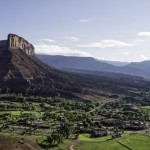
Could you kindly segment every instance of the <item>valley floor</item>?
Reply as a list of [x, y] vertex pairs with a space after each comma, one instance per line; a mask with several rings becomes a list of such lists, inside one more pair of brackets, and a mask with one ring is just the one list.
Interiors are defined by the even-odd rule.
[[[148, 97], [144, 104], [140, 99], [135, 101], [118, 100], [110, 101], [106, 103], [102, 103], [97, 101], [85, 102], [71, 100], [58, 98], [53, 98], [49, 97], [45, 98], [41, 97], [25, 97], [21, 95], [4, 95], [0, 95], [0, 137], [2, 140], [4, 136], [6, 140], [0, 142], [0, 149], [6, 150], [16, 150], [9, 147], [6, 149], [7, 145], [13, 145], [19, 150], [23, 150], [22, 147], [29, 147], [25, 150], [32, 150], [37, 146], [42, 149], [47, 150], [149, 150], [150, 144], [150, 112], [149, 99]], [[20, 144], [20, 139], [24, 139], [24, 141], [21, 140], [22, 146]]]

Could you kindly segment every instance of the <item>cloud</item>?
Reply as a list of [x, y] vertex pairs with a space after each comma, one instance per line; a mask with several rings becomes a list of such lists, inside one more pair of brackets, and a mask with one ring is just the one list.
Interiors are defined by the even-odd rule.
[[65, 39], [71, 40], [76, 42], [80, 40], [78, 39], [80, 38], [72, 36], [68, 36], [64, 38], [67, 38]]
[[86, 19], [81, 19], [80, 21], [81, 23], [85, 23], [93, 20], [91, 19], [93, 18], [86, 18], [88, 19], [84, 18]]
[[128, 51], [123, 51], [125, 52], [120, 53], [126, 56], [128, 56], [132, 53]]
[[124, 42], [123, 41], [113, 40], [103, 40], [99, 42], [94, 42], [87, 45], [79, 45], [79, 47], [83, 47], [96, 48], [109, 48], [120, 47], [124, 47], [133, 46], [133, 44]]
[[49, 39], [42, 39], [38, 41], [42, 42], [46, 42], [55, 43], [55, 40]]
[[136, 45], [140, 44], [146, 40], [140, 39], [136, 39], [131, 42], [135, 45]]
[[136, 35], [141, 36], [150, 37], [150, 32], [140, 32]]
[[149, 60], [150, 58], [146, 57], [145, 55], [141, 54], [141, 58], [144, 60]]
[[92, 55], [86, 52], [85, 52], [78, 50], [72, 49], [68, 47], [61, 46], [52, 44], [36, 44], [38, 45], [34, 45], [35, 49], [35, 53], [38, 54], [54, 55], [58, 55], [71, 56], [77, 56], [88, 57], [92, 57]]

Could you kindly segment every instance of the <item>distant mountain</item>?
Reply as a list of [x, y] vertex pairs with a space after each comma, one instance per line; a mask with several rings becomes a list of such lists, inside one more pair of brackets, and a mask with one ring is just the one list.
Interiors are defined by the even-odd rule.
[[102, 60], [98, 60], [100, 61], [108, 63], [113, 65], [116, 66], [120, 67], [125, 66], [129, 64], [129, 62], [124, 62], [116, 61]]
[[114, 65], [104, 62], [100, 61], [99, 61], [91, 57], [82, 57], [68, 56], [64, 56], [56, 55], [58, 56], [44, 55], [36, 55], [38, 58], [50, 66], [52, 66], [58, 69], [69, 69], [67, 68], [73, 69], [88, 70], [109, 71], [107, 70], [112, 71], [116, 68]]
[[150, 77], [150, 61], [147, 61], [139, 63], [122, 63], [121, 65], [121, 62], [104, 61], [100, 61], [95, 59], [91, 57], [83, 57], [67, 56], [63, 56], [55, 55], [57, 56], [45, 55], [37, 55], [38, 58], [50, 66], [52, 66], [58, 69], [67, 70], [82, 70], [106, 72], [118, 73], [125, 74], [140, 76], [148, 78]]
[[135, 62], [129, 63], [126, 67], [136, 68], [139, 69], [146, 70], [150, 70], [150, 60], [146, 61], [140, 62]]

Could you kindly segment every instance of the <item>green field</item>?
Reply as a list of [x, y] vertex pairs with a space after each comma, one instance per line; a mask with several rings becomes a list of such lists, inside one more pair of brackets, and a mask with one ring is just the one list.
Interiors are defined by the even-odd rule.
[[91, 142], [100, 141], [105, 141], [111, 139], [111, 136], [107, 136], [96, 138], [90, 138], [90, 135], [88, 134], [80, 134], [78, 138], [79, 141], [93, 141]]
[[[112, 140], [109, 140], [104, 142], [98, 138], [97, 141], [92, 139], [91, 138], [91, 142], [86, 136], [87, 135], [83, 135], [79, 137], [79, 142], [77, 146], [76, 145], [75, 150], [149, 150], [150, 146], [150, 135], [148, 134], [139, 135], [141, 134], [134, 134], [136, 135], [131, 135], [116, 139]], [[82, 137], [84, 136], [85, 138]]]

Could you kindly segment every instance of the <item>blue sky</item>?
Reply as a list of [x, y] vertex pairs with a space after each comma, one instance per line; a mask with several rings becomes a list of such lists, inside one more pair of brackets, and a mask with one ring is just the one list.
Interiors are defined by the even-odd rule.
[[123, 61], [141, 61], [150, 59], [150, 21], [149, 17], [150, 11], [150, 0], [0, 0], [0, 40], [6, 39], [8, 33], [14, 33], [26, 38], [30, 42], [34, 44], [36, 53], [42, 53], [52, 55], [62, 55], [85, 56], [95, 57], [99, 59]]

